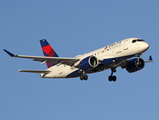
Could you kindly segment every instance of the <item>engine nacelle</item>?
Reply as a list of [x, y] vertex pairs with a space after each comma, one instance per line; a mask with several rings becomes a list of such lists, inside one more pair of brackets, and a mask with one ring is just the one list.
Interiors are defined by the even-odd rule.
[[126, 66], [126, 70], [130, 73], [131, 73], [135, 72], [144, 68], [145, 64], [144, 60], [141, 58], [140, 57], [138, 62], [137, 58], [134, 59], [130, 60], [129, 60]]
[[94, 56], [90, 56], [86, 58], [85, 58], [80, 62], [79, 67], [79, 68], [83, 70], [87, 70], [97, 67], [99, 63], [98, 59]]

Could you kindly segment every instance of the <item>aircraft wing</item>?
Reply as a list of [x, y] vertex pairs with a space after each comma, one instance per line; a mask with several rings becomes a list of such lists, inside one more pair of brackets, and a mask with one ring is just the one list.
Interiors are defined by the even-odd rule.
[[71, 66], [75, 65], [73, 64], [80, 60], [81, 59], [76, 58], [72, 58], [62, 57], [49, 57], [37, 56], [33, 56], [19, 55], [15, 55], [12, 53], [4, 49], [4, 51], [12, 57], [24, 58], [33, 59], [33, 61], [38, 61], [42, 63], [40, 64], [43, 64], [47, 62], [50, 63], [61, 64], [65, 64]]

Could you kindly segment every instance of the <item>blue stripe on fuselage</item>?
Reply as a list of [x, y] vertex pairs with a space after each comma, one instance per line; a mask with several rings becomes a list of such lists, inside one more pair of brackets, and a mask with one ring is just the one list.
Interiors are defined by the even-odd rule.
[[76, 77], [80, 76], [80, 70], [77, 70], [73, 72], [66, 76], [66, 78]]

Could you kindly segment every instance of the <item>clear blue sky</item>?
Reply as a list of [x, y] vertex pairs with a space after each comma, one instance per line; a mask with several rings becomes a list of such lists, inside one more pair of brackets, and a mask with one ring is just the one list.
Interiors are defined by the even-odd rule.
[[[27, 0], [0, 0], [0, 32], [1, 42], [0, 46], [1, 50], [0, 75], [0, 120], [157, 120], [159, 117], [159, 88], [158, 57], [159, 19], [159, 0], [122, 0], [119, 1], [107, 0]], [[43, 55], [40, 45], [39, 40], [44, 38], [48, 40], [59, 56], [64, 57], [73, 57], [79, 54], [83, 54], [129, 37], [138, 37], [142, 38], [150, 44], [149, 50], [144, 53], [142, 57], [144, 60], [148, 60], [149, 54], [153, 56], [155, 62], [147, 64], [144, 69], [138, 72], [130, 74], [124, 69], [118, 68], [115, 74], [118, 78], [116, 82], [109, 82], [108, 77], [110, 74], [110, 70], [89, 75], [89, 81], [80, 81], [79, 78], [69, 79], [41, 79], [38, 74], [18, 73], [18, 69], [46, 69], [46, 65], [42, 65], [38, 62], [26, 59], [10, 58], [3, 50], [4, 48], [16, 54], [29, 55]]]

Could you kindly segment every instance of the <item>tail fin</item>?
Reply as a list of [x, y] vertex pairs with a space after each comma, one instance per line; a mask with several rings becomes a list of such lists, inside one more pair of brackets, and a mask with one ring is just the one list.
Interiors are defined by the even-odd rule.
[[[43, 40], [40, 40], [40, 42], [44, 56], [47, 57], [59, 57], [53, 49], [45, 39], [41, 39]], [[52, 67], [53, 66], [57, 64], [51, 63], [46, 62], [48, 68]]]

